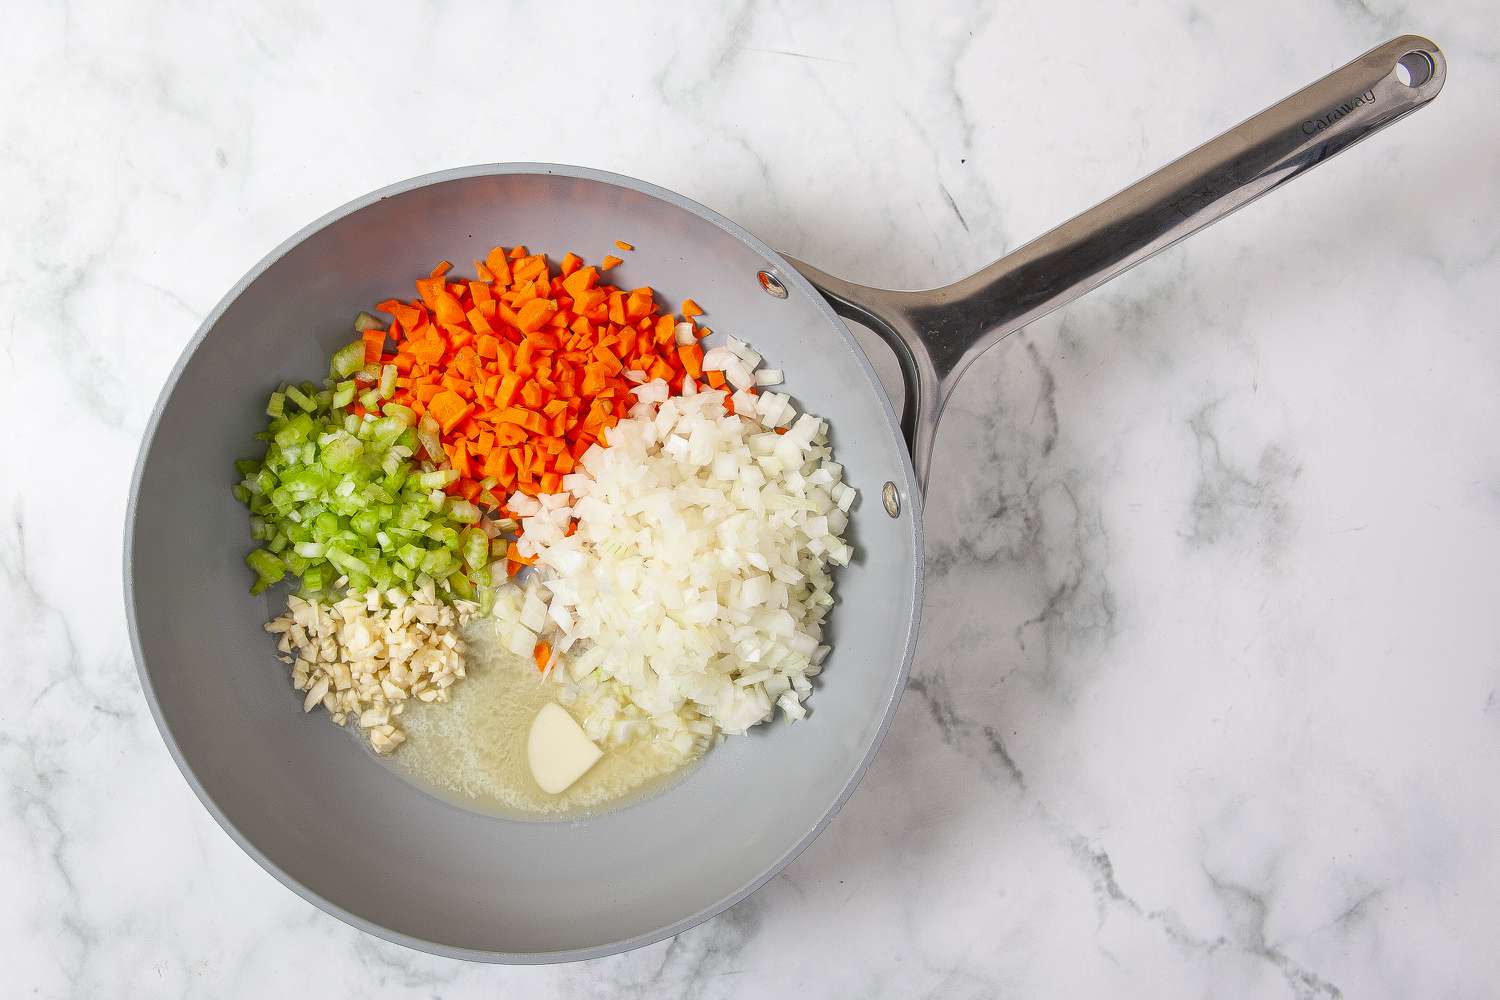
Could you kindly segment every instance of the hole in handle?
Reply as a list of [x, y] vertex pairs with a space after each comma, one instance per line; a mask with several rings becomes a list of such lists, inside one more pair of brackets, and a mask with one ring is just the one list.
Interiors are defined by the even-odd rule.
[[1415, 50], [1404, 55], [1399, 59], [1395, 68], [1395, 74], [1398, 82], [1405, 86], [1415, 88], [1423, 85], [1431, 79], [1435, 71], [1433, 61], [1427, 53]]

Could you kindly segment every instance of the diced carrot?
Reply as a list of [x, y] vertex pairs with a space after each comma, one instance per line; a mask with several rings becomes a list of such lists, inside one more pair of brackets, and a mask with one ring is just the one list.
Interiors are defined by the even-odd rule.
[[447, 347], [437, 335], [431, 335], [420, 340], [410, 343], [410, 353], [420, 362], [430, 365], [435, 365], [440, 361]]
[[671, 315], [663, 315], [657, 319], [654, 333], [656, 344], [661, 348], [673, 343], [676, 325]]
[[597, 268], [587, 267], [568, 272], [563, 281], [563, 286], [570, 296], [577, 300], [584, 292], [594, 288], [597, 282], [598, 274]]
[[703, 314], [701, 307], [691, 298], [687, 298], [682, 301], [681, 312], [684, 318], [689, 319]]
[[440, 278], [417, 279], [415, 286], [423, 302], [428, 309], [435, 309], [436, 295], [444, 291], [445, 282]]
[[630, 292], [625, 301], [625, 318], [636, 320], [649, 316], [654, 307], [653, 292], [648, 286]]
[[622, 259], [613, 255], [607, 255], [601, 260], [600, 269], [604, 271], [610, 270], [622, 263]]
[[549, 299], [534, 299], [523, 305], [518, 314], [518, 328], [527, 333], [537, 331], [548, 322], [557, 311], [557, 304]]
[[362, 335], [365, 347], [364, 360], [367, 365], [381, 362], [386, 334], [384, 330], [372, 328], [364, 331]]
[[545, 672], [547, 664], [551, 658], [551, 649], [550, 644], [544, 641], [540, 641], [535, 646], [533, 652], [534, 659], [538, 671]]
[[[495, 247], [475, 267], [476, 280], [445, 280], [452, 266], [444, 261], [416, 283], [419, 298], [408, 303], [388, 298], [376, 307], [394, 318], [387, 331], [368, 330], [363, 336], [368, 365], [394, 364], [398, 372], [395, 401], [437, 421], [446, 462], [459, 474], [446, 492], [503, 512], [508, 493], [556, 493], [589, 446], [607, 446], [607, 433], [634, 402], [633, 384], [624, 378], [625, 369], [641, 371], [680, 392], [685, 379], [707, 376], [723, 384], [722, 373], [703, 373], [701, 345], [675, 346], [676, 318], [659, 313], [651, 287], [625, 291], [600, 282], [601, 267], [589, 266], [570, 252], [553, 268], [544, 254]], [[506, 566], [512, 574], [527, 562], [511, 551]], [[701, 308], [685, 299], [684, 316], [700, 315]], [[373, 381], [368, 370], [357, 376], [365, 386]], [[601, 269], [617, 265], [621, 258], [609, 256]], [[387, 336], [395, 347], [386, 353]]]
[[615, 247], [626, 252], [632, 251], [636, 248], [629, 243], [619, 240], [615, 240], [614, 243]]
[[429, 410], [438, 422], [444, 434], [448, 434], [473, 411], [473, 406], [457, 393], [450, 389], [444, 389], [432, 397], [429, 403]]
[[679, 346], [677, 352], [687, 374], [696, 379], [702, 377], [702, 365], [703, 349], [698, 343]]

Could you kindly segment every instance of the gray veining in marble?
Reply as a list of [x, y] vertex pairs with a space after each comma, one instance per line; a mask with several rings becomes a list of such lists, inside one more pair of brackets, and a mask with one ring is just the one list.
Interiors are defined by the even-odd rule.
[[[10, 13], [0, 49], [0, 352], [10, 376], [0, 409], [15, 438], [0, 460], [0, 614], [9, 652], [0, 720], [0, 940], [9, 995], [44, 997], [868, 997], [1485, 997], [1500, 979], [1500, 614], [1500, 341], [1494, 290], [1500, 286], [1500, 23], [1490, 0], [1085, 3], [790, 4], [616, 5], [585, 31], [576, 8], [510, 4], [187, 4], [37, 3]], [[583, 163], [647, 178], [719, 209], [794, 256], [873, 285], [929, 286], [973, 269], [1376, 43], [1406, 30], [1429, 34], [1448, 52], [1449, 83], [1434, 106], [1011, 340], [976, 363], [950, 405], [932, 469], [926, 618], [909, 692], [872, 772], [824, 837], [759, 894], [675, 940], [587, 965], [509, 970], [440, 960], [366, 937], [303, 903], [242, 856], [196, 802], [157, 738], [129, 662], [117, 568], [127, 475], [151, 404], [178, 351], [221, 292], [276, 242], [325, 210], [389, 181], [454, 164], [525, 159]]]

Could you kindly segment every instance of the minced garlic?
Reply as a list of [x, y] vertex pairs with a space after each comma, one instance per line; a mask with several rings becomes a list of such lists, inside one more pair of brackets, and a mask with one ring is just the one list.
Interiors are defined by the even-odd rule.
[[472, 602], [443, 603], [430, 583], [414, 592], [373, 590], [326, 605], [290, 595], [287, 612], [264, 625], [267, 631], [279, 635], [280, 660], [291, 665], [294, 689], [306, 692], [303, 707], [306, 713], [321, 703], [337, 726], [354, 719], [377, 753], [391, 753], [407, 738], [396, 720], [410, 697], [426, 702], [446, 702], [450, 686], [465, 676], [463, 645], [456, 631], [479, 610]]

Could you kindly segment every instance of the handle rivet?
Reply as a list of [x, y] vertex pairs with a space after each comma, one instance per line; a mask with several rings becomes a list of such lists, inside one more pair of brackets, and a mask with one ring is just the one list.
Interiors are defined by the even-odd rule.
[[896, 486], [893, 482], [887, 481], [882, 488], [882, 497], [884, 509], [891, 518], [899, 517], [900, 511], [900, 497]]
[[761, 269], [757, 275], [759, 283], [763, 290], [774, 297], [780, 299], [787, 299], [788, 291], [780, 279], [770, 272]]

